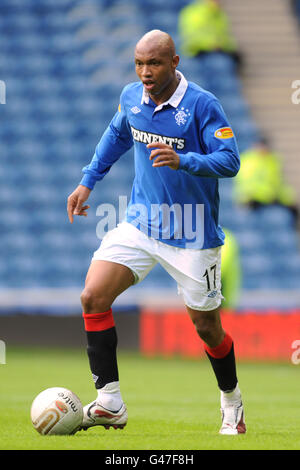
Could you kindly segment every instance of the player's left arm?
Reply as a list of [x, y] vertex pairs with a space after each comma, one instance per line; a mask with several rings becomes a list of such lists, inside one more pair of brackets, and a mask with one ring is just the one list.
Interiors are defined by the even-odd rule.
[[183, 154], [179, 154], [180, 163], [178, 168], [191, 174], [203, 177], [224, 178], [229, 177], [233, 177], [238, 173], [240, 166], [240, 159], [236, 140], [222, 107], [217, 99], [211, 99], [206, 107], [200, 106], [198, 113], [195, 117], [199, 123], [199, 140], [205, 153], [190, 152]]

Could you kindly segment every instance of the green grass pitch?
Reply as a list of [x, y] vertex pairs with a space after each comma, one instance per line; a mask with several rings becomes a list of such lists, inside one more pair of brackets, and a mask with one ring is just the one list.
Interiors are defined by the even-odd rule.
[[73, 436], [40, 436], [30, 422], [30, 406], [35, 396], [43, 389], [54, 386], [64, 386], [75, 392], [85, 405], [96, 397], [85, 350], [29, 349], [7, 349], [6, 365], [0, 365], [0, 450], [86, 450], [277, 450], [300, 450], [299, 406], [300, 388], [299, 374], [300, 367], [289, 363], [238, 363], [238, 374], [245, 407], [247, 435], [223, 436], [217, 434], [220, 426], [219, 393], [211, 368], [207, 360], [161, 359], [147, 359], [133, 353], [119, 353], [119, 369], [123, 397], [128, 406], [129, 418], [127, 426], [122, 430], [105, 430], [102, 426], [79, 432]]

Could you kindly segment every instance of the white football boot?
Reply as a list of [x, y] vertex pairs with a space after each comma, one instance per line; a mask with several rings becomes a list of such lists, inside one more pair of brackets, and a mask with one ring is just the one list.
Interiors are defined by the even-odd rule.
[[223, 435], [235, 435], [242, 434], [246, 433], [246, 427], [244, 419], [244, 413], [243, 404], [241, 399], [241, 395], [238, 384], [233, 392], [227, 393], [221, 392], [221, 407], [222, 425], [220, 429], [219, 433]]
[[[127, 410], [121, 396], [119, 382], [112, 382], [105, 385], [105, 386], [98, 390], [98, 396], [96, 400], [83, 408], [83, 420], [81, 428], [85, 430], [90, 427], [99, 425], [104, 426], [106, 430], [112, 427], [115, 429], [123, 429], [127, 423], [128, 417]], [[118, 411], [111, 411], [116, 410]]]
[[111, 426], [115, 429], [123, 429], [126, 425], [128, 420], [128, 416], [126, 407], [124, 403], [119, 410], [115, 412], [107, 409], [102, 406], [95, 401], [87, 405], [83, 409], [83, 419], [81, 429], [86, 430], [90, 427], [99, 425], [104, 426], [105, 429], [109, 429]]

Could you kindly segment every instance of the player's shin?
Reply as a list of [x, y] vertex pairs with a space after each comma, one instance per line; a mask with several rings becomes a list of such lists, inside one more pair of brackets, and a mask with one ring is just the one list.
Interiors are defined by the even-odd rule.
[[226, 333], [223, 341], [218, 346], [211, 348], [205, 345], [205, 350], [213, 368], [221, 393], [221, 407], [222, 425], [219, 434], [232, 435], [244, 434], [246, 431], [246, 427], [244, 419], [244, 411], [241, 394], [238, 384], [236, 372], [236, 367], [234, 349], [232, 338]]
[[96, 388], [98, 392], [98, 397], [101, 401], [102, 405], [112, 410], [119, 408], [122, 403], [119, 387], [119, 382], [117, 359], [117, 334], [113, 317], [112, 311], [110, 308], [107, 312], [88, 314], [83, 313], [86, 334], [87, 336], [87, 351], [91, 370]]
[[236, 364], [235, 359], [234, 346], [232, 338], [226, 333], [224, 338], [221, 344], [213, 348], [211, 348], [205, 344], [205, 351], [214, 371], [220, 390], [224, 392], [230, 392], [235, 389], [237, 383]]

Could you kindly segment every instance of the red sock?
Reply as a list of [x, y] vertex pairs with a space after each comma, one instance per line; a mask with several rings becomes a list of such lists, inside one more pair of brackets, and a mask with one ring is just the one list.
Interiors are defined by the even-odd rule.
[[111, 307], [109, 310], [104, 312], [100, 313], [89, 314], [83, 313], [84, 322], [86, 331], [102, 331], [106, 330], [115, 326], [114, 320], [112, 312], [112, 311]]
[[204, 346], [206, 351], [214, 358], [219, 359], [223, 358], [228, 355], [231, 349], [233, 342], [233, 341], [229, 334], [225, 333], [225, 336], [223, 340], [218, 346], [211, 348], [207, 345], [205, 344]]
[[89, 359], [91, 372], [92, 372], [95, 385], [97, 389], [101, 388], [108, 383], [118, 381], [119, 379], [118, 375], [117, 354], [117, 335], [113, 316], [111, 308], [108, 311], [100, 313], [89, 314], [83, 313], [84, 322], [87, 338], [87, 351]]
[[234, 349], [233, 341], [231, 337], [226, 333], [225, 336], [221, 344], [215, 347], [211, 348], [205, 344], [205, 350], [213, 369], [220, 389], [225, 392], [232, 391], [236, 386], [237, 382], [236, 369]]

